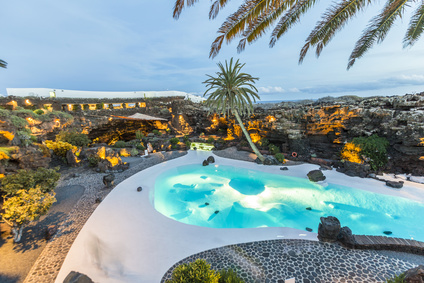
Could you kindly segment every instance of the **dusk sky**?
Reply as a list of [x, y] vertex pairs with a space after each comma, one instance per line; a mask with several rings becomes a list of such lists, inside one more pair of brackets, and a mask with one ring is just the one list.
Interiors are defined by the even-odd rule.
[[268, 47], [270, 32], [238, 55], [236, 48], [238, 40], [229, 45], [224, 45], [219, 55], [213, 60], [208, 58], [210, 45], [216, 36], [216, 32], [223, 21], [242, 2], [233, 0], [213, 22], [208, 19], [210, 1], [200, 1], [193, 7], [184, 10], [179, 20], [173, 20], [172, 15], [174, 1], [110, 0], [71, 1], [53, 0], [41, 0], [37, 1], [20, 0], [3, 2], [0, 20], [0, 34], [2, 41], [0, 48], [0, 58], [8, 63], [8, 69], [0, 69], [0, 93], [6, 96], [6, 88], [43, 88], [108, 91], [149, 91], [176, 90], [202, 95], [206, 89], [202, 82], [207, 79], [206, 74], [213, 74], [218, 70], [216, 63], [233, 57], [246, 64], [244, 71], [260, 78], [256, 85], [262, 100], [292, 100], [330, 96], [355, 95], [361, 96], [384, 95], [399, 95], [424, 91], [424, 39], [411, 48], [403, 49], [402, 42], [410, 16], [409, 10], [402, 21], [397, 21], [384, 42], [374, 47], [347, 72], [348, 59], [356, 41], [372, 16], [382, 8], [384, 1], [368, 9], [350, 22], [323, 51], [321, 57], [317, 60], [312, 49], [302, 65], [298, 65], [298, 56], [306, 38], [330, 1], [322, 1], [282, 38], [277, 43], [273, 49]]

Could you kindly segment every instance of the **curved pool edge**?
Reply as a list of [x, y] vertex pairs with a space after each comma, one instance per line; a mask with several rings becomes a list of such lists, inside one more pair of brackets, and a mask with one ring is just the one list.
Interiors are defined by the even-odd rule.
[[[155, 165], [136, 174], [122, 182], [106, 197], [86, 223], [75, 240], [67, 256], [55, 282], [62, 282], [68, 273], [73, 270], [86, 274], [96, 282], [160, 282], [163, 275], [173, 264], [186, 257], [202, 251], [227, 245], [248, 242], [277, 239], [301, 239], [316, 240], [316, 234], [289, 228], [264, 228], [220, 229], [188, 225], [170, 219], [156, 211], [153, 206], [153, 199], [154, 181], [157, 176], [171, 167], [197, 163], [201, 163], [211, 152], [190, 151], [187, 155]], [[278, 166], [264, 166], [249, 162], [235, 160], [224, 158], [214, 155], [217, 164], [237, 166], [282, 174]], [[306, 174], [311, 170], [318, 169], [318, 165], [304, 164], [290, 167], [284, 174], [305, 178]], [[332, 182], [335, 176], [346, 184], [346, 178], [352, 178], [337, 172], [326, 171], [327, 178]], [[140, 185], [144, 188], [142, 192], [137, 192], [136, 188]], [[353, 178], [361, 184], [365, 181], [358, 178]], [[373, 182], [368, 188], [377, 187]], [[385, 185], [380, 182], [373, 180], [380, 185]]]

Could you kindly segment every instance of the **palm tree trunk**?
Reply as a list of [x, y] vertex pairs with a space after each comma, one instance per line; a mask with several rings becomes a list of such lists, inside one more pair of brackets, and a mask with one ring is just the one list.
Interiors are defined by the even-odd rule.
[[241, 128], [250, 146], [259, 159], [263, 162], [265, 159], [261, 153], [259, 151], [256, 146], [251, 139], [251, 138], [249, 134], [244, 126], [242, 121], [239, 115], [237, 110], [233, 109], [232, 110], [232, 111], [234, 114], [237, 120], [237, 121]]

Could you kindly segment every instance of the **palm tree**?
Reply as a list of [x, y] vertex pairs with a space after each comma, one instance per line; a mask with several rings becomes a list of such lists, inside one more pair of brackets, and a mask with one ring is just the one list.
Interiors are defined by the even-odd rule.
[[3, 68], [7, 68], [7, 62], [4, 61], [0, 59], [0, 67]]
[[206, 105], [210, 107], [210, 111], [216, 111], [222, 113], [229, 114], [230, 110], [234, 115], [244, 134], [250, 146], [259, 159], [263, 162], [265, 158], [261, 154], [253, 142], [242, 121], [240, 115], [246, 114], [250, 115], [253, 111], [252, 98], [254, 103], [260, 97], [256, 94], [257, 90], [253, 83], [260, 78], [252, 77], [250, 74], [242, 73], [241, 70], [245, 64], [241, 64], [238, 59], [233, 66], [233, 58], [231, 58], [229, 64], [225, 60], [225, 66], [221, 63], [217, 64], [220, 70], [215, 77], [207, 75], [210, 78], [203, 82], [208, 88], [205, 92], [204, 96], [211, 92], [206, 101]]
[[[300, 18], [310, 10], [318, 1], [314, 0], [244, 0], [237, 10], [227, 18], [218, 30], [218, 36], [212, 44], [210, 54], [212, 58], [218, 54], [224, 40], [229, 43], [236, 38], [241, 38], [237, 50], [240, 52], [245, 49], [246, 43], [251, 44], [263, 35], [278, 20], [271, 34], [270, 47], [274, 46], [278, 40], [293, 26], [298, 23]], [[379, 14], [372, 18], [357, 42], [349, 58], [347, 69], [351, 68], [355, 61], [363, 56], [375, 43], [382, 43], [396, 19], [401, 18], [405, 13], [406, 8], [416, 4], [415, 10], [411, 17], [408, 29], [403, 40], [404, 48], [415, 44], [424, 29], [424, 1], [400, 0], [386, 0], [383, 9]], [[309, 35], [300, 53], [299, 63], [302, 63], [310, 47], [315, 48], [316, 57], [319, 57], [323, 48], [327, 45], [338, 31], [342, 29], [349, 20], [367, 7], [381, 2], [373, 0], [338, 0], [338, 2], [330, 5]], [[209, 19], [214, 19], [220, 11], [230, 0], [215, 0], [210, 7]], [[178, 19], [185, 5], [190, 6], [195, 4], [199, 0], [176, 0], [173, 16]]]

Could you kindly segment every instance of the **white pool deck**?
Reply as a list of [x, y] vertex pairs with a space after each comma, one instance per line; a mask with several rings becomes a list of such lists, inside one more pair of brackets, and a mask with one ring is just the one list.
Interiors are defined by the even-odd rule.
[[[177, 262], [193, 254], [210, 249], [232, 244], [256, 241], [278, 239], [300, 239], [317, 240], [317, 234], [290, 228], [264, 228], [222, 229], [202, 227], [184, 224], [168, 218], [155, 210], [153, 204], [154, 184], [157, 176], [168, 169], [173, 167], [194, 164], [199, 164], [210, 155], [214, 156], [217, 165], [228, 165], [283, 175], [305, 178], [308, 172], [320, 166], [309, 164], [290, 166], [288, 171], [281, 171], [279, 166], [270, 166], [258, 165], [254, 163], [218, 157], [210, 152], [190, 151], [185, 156], [162, 163], [139, 172], [121, 183], [109, 194], [94, 212], [80, 232], [72, 246], [63, 264], [55, 282], [62, 282], [70, 271], [76, 271], [86, 274], [95, 282], [109, 283], [122, 282], [139, 282], [154, 283], [159, 282], [166, 271]], [[358, 177], [349, 177], [334, 170], [324, 172], [329, 183], [350, 186], [374, 192], [413, 199], [424, 203], [424, 185], [405, 181], [404, 186], [401, 190], [389, 188], [382, 182], [372, 179], [362, 179]], [[143, 188], [142, 192], [136, 192], [139, 185]]]

